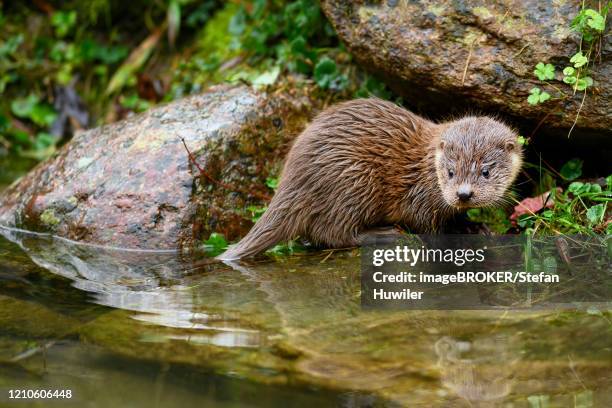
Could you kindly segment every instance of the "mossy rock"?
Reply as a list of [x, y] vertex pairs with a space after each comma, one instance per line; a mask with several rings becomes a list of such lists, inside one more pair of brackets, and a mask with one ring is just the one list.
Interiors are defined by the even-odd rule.
[[[265, 184], [266, 178], [277, 174], [290, 142], [324, 104], [324, 97], [309, 83], [293, 78], [285, 78], [274, 87], [259, 89], [245, 85], [222, 85], [213, 87], [204, 93], [180, 100], [113, 124], [81, 132], [54, 157], [41, 164], [27, 175], [0, 194], [0, 225], [50, 233], [83, 242], [132, 248], [167, 249], [189, 246], [214, 232], [223, 233], [228, 240], [238, 239], [253, 224], [245, 210], [249, 205], [264, 205], [273, 193]], [[197, 166], [190, 159], [182, 140], [193, 154]]]
[[[377, 73], [395, 91], [404, 96], [407, 104], [425, 110], [429, 115], [435, 111], [444, 114], [478, 108], [494, 113], [503, 112], [520, 121], [525, 120], [535, 126], [555, 134], [566, 134], [578, 115], [574, 134], [601, 136], [601, 140], [610, 135], [612, 127], [612, 83], [608, 80], [612, 75], [610, 47], [604, 45], [591, 74], [596, 84], [590, 89], [582, 107], [583, 92], [574, 92], [571, 86], [563, 83], [561, 71], [570, 64], [569, 60], [579, 49], [581, 36], [570, 28], [571, 21], [580, 11], [581, 3], [568, 1], [523, 1], [471, 2], [448, 0], [435, 2], [425, 1], [381, 1], [323, 0], [323, 9], [339, 36], [362, 66]], [[547, 86], [533, 75], [535, 66], [540, 61], [553, 64], [557, 67], [552, 86]], [[554, 97], [542, 105], [531, 106], [526, 100], [533, 87], [543, 87]]]

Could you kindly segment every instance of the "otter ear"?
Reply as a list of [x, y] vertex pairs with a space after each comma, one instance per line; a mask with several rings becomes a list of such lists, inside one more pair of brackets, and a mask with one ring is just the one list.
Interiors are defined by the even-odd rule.
[[512, 141], [509, 141], [505, 143], [504, 147], [506, 151], [510, 152], [515, 150], [516, 148], [516, 143]]
[[439, 145], [438, 143], [438, 148], [441, 150], [443, 150], [445, 146], [446, 145], [444, 140], [440, 140]]

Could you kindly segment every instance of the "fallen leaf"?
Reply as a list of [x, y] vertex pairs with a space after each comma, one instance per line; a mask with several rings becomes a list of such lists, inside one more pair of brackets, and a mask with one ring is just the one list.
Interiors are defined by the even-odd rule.
[[120, 90], [126, 83], [132, 74], [133, 74], [141, 68], [147, 60], [158, 42], [162, 33], [162, 28], [158, 28], [152, 33], [135, 49], [131, 53], [126, 60], [117, 70], [111, 79], [105, 93], [108, 95]]
[[[532, 214], [536, 213], [544, 208], [551, 208], [554, 204], [554, 197], [549, 197], [551, 192], [547, 192], [535, 197], [531, 197], [523, 199], [518, 205], [514, 207], [514, 211], [510, 217], [510, 219], [514, 225], [516, 221], [521, 215], [528, 214]], [[556, 190], [558, 193], [562, 193], [562, 189], [558, 187]]]

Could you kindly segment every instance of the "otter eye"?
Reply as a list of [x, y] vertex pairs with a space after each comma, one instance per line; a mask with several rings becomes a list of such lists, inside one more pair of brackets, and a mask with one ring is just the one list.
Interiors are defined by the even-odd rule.
[[450, 179], [452, 179], [454, 175], [454, 171], [452, 170], [448, 170], [448, 175]]
[[490, 173], [488, 169], [483, 169], [482, 172], [483, 177], [487, 179], [489, 178], [490, 174]]

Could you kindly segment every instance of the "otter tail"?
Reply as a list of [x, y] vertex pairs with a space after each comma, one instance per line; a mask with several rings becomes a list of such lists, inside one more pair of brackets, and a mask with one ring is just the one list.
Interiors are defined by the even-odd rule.
[[289, 220], [284, 211], [271, 206], [269, 207], [244, 238], [216, 258], [227, 261], [239, 259], [253, 256], [263, 252], [282, 240], [291, 239], [289, 232], [286, 227]]

